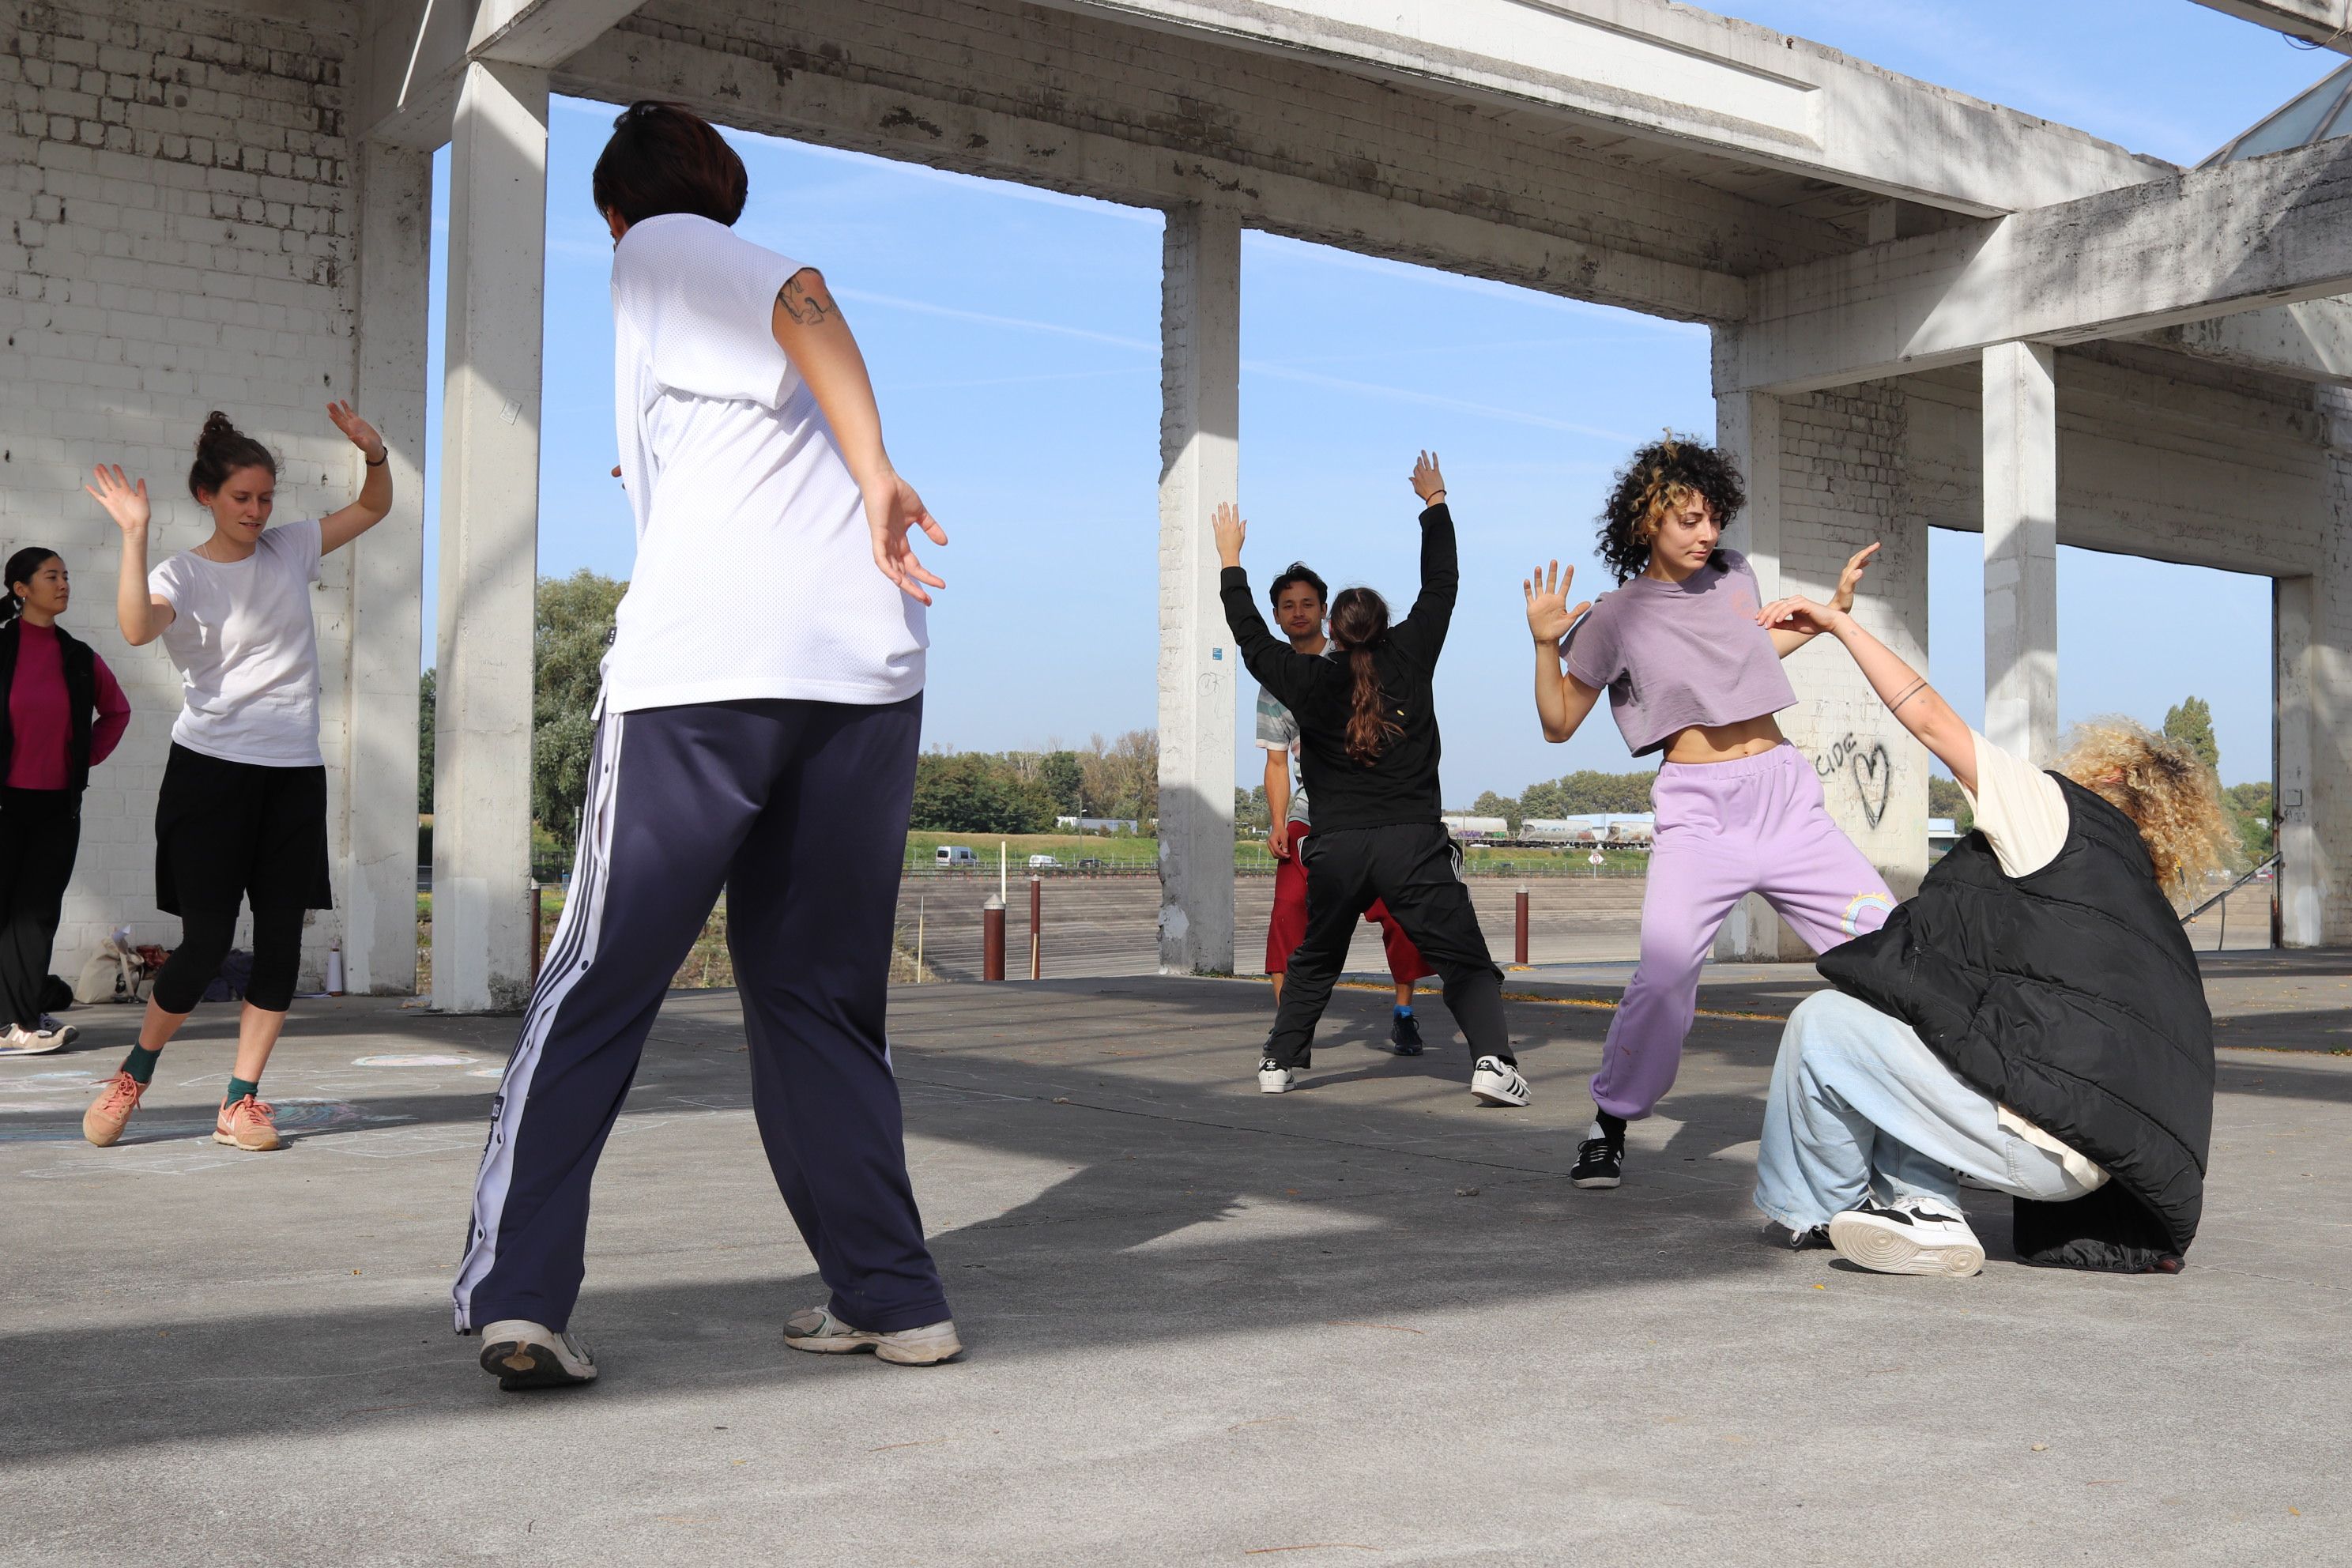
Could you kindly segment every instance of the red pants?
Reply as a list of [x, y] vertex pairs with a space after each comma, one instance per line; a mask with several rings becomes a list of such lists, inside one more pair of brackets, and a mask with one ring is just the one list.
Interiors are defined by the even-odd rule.
[[[1307, 922], [1307, 876], [1297, 855], [1297, 843], [1309, 832], [1309, 824], [1289, 824], [1293, 854], [1277, 861], [1274, 900], [1268, 928], [1265, 969], [1269, 974], [1286, 973], [1290, 956], [1305, 935]], [[1399, 983], [1416, 981], [1435, 973], [1381, 901], [1376, 900], [1366, 911], [1365, 921], [1381, 926], [1386, 957], [1392, 978]]]

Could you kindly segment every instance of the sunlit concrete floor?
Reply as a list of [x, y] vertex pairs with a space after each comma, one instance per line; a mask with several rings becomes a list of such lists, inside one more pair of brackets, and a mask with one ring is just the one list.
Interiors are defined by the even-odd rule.
[[241, 1154], [207, 1141], [234, 1020], [215, 1008], [174, 1045], [126, 1142], [102, 1152], [79, 1142], [79, 1110], [131, 1037], [131, 1016], [87, 1009], [75, 1052], [0, 1062], [0, 1203], [7, 1245], [0, 1350], [0, 1561], [14, 1563], [842, 1563], [2105, 1562], [2319, 1563], [2352, 1559], [2352, 1376], [2342, 1351], [2352, 1275], [2352, 970], [2342, 955], [2215, 961], [2211, 988], [2233, 1047], [2225, 1052], [2204, 1234], [2178, 1279], [2117, 1279], [2029, 1270], [2011, 1261], [2006, 1200], [1969, 1194], [1993, 1260], [1968, 1282], [1884, 1278], [1758, 1246], [1748, 1195], [1775, 1019], [1809, 983], [1803, 970], [1716, 973], [1675, 1096], [1634, 1131], [1626, 1187], [1597, 1194], [1565, 1183], [1607, 1019], [1607, 975], [1513, 974], [1512, 1022], [1538, 1098], [1526, 1111], [1475, 1109], [1442, 1003], [1424, 1004], [1430, 1055], [1389, 1056], [1381, 991], [1340, 991], [1300, 1093], [1260, 1097], [1250, 1076], [1268, 1001], [1263, 983], [1130, 979], [897, 989], [892, 1025], [916, 1182], [970, 1353], [961, 1365], [917, 1371], [785, 1350], [780, 1322], [823, 1294], [759, 1153], [733, 994], [674, 994], [603, 1164], [579, 1330], [604, 1367], [593, 1388], [502, 1395], [448, 1328], [446, 1289], [509, 1019], [442, 1018], [383, 1001], [303, 1002], [265, 1087], [293, 1139], [279, 1154]]

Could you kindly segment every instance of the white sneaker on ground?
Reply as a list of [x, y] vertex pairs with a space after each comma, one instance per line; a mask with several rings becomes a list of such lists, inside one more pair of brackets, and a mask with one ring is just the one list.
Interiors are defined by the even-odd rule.
[[79, 1027], [60, 1021], [53, 1016], [44, 1013], [40, 1018], [37, 1033], [56, 1035], [63, 1045], [71, 1045], [79, 1034]]
[[819, 1353], [849, 1353], [870, 1350], [881, 1360], [903, 1365], [929, 1365], [950, 1361], [961, 1353], [962, 1348], [951, 1320], [888, 1332], [858, 1330], [836, 1318], [825, 1307], [815, 1307], [793, 1315], [784, 1328], [784, 1342], [792, 1348]]
[[1980, 1271], [1985, 1250], [1962, 1215], [1938, 1198], [1906, 1195], [1890, 1205], [1873, 1201], [1832, 1216], [1828, 1226], [1830, 1243], [1841, 1256], [1866, 1269], [1891, 1274], [1968, 1278]]
[[1262, 1059], [1257, 1074], [1257, 1083], [1261, 1093], [1282, 1094], [1294, 1087], [1296, 1076], [1294, 1069], [1281, 1066], [1270, 1058]]
[[484, 1370], [498, 1377], [501, 1390], [512, 1391], [583, 1384], [594, 1381], [599, 1373], [588, 1347], [569, 1332], [559, 1333], [533, 1321], [504, 1320], [491, 1323], [480, 1331], [484, 1343], [478, 1359]]
[[1523, 1107], [1529, 1102], [1531, 1092], [1529, 1086], [1515, 1067], [1494, 1056], [1486, 1056], [1477, 1058], [1470, 1086], [1474, 1098], [1480, 1103], [1493, 1106]]

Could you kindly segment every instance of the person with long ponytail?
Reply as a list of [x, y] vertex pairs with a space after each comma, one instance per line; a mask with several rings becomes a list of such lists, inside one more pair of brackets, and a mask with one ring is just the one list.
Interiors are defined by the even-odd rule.
[[1247, 525], [1231, 504], [1220, 504], [1213, 520], [1222, 566], [1221, 593], [1228, 624], [1249, 671], [1297, 718], [1301, 771], [1317, 806], [1316, 830], [1297, 847], [1308, 877], [1307, 931], [1291, 957], [1277, 1015], [1256, 1075], [1261, 1092], [1285, 1093], [1310, 1061], [1312, 1036], [1344, 963], [1358, 919], [1380, 900], [1442, 978], [1444, 995], [1475, 1059], [1470, 1091], [1483, 1105], [1524, 1106], [1530, 1096], [1511, 1048], [1502, 1005], [1500, 979], [1461, 876], [1458, 851], [1442, 821], [1439, 763], [1442, 750], [1432, 683], [1456, 597], [1459, 572], [1454, 534], [1437, 458], [1423, 452], [1410, 479], [1422, 502], [1422, 587], [1408, 616], [1392, 624], [1383, 597], [1366, 586], [1344, 589], [1331, 603], [1328, 630], [1339, 658], [1300, 652], [1271, 634], [1255, 605], [1240, 558]]
[[79, 1033], [45, 1016], [41, 1003], [65, 893], [78, 855], [82, 796], [92, 767], [110, 756], [129, 723], [131, 706], [102, 658], [56, 623], [71, 600], [68, 573], [60, 555], [43, 546], [26, 546], [9, 556], [5, 568], [6, 597], [0, 600], [0, 1005], [7, 1009], [0, 1055], [31, 1055], [63, 1049]]
[[228, 953], [241, 902], [252, 908], [253, 955], [234, 1066], [215, 1123], [215, 1141], [249, 1152], [279, 1148], [271, 1108], [257, 1096], [258, 1079], [284, 1026], [294, 992], [305, 911], [332, 907], [327, 844], [325, 767], [319, 742], [320, 668], [310, 597], [322, 555], [354, 541], [390, 512], [393, 494], [383, 438], [346, 402], [330, 402], [328, 417], [360, 453], [365, 479], [352, 502], [319, 519], [270, 526], [278, 464], [269, 450], [215, 410], [197, 438], [187, 488], [212, 524], [204, 542], [148, 569], [148, 489], [117, 466], [99, 466], [87, 490], [121, 527], [123, 543], [116, 605], [121, 632], [133, 647], [161, 640], [182, 678], [185, 705], [176, 721], [156, 808], [156, 906], [183, 921], [182, 940], [157, 975], [137, 1046], [84, 1117], [84, 1137], [102, 1148], [119, 1140], [152, 1078], [159, 1053], [191, 1015]]

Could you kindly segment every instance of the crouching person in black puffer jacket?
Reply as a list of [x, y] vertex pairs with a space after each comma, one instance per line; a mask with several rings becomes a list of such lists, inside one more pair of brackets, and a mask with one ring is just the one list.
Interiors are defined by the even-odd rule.
[[1790, 1247], [1827, 1246], [1874, 1271], [1965, 1277], [1979, 1270], [1984, 1251], [1956, 1203], [1960, 1176], [2013, 1198], [2017, 1254], [2028, 1263], [2123, 1272], [2178, 1272], [2200, 1221], [2215, 1081], [2210, 1016], [2177, 910], [2234, 845], [2212, 773], [2189, 750], [2123, 720], [2082, 726], [2055, 772], [2041, 773], [1970, 730], [1917, 673], [1842, 612], [1792, 598], [1761, 611], [1763, 624], [1836, 636], [1897, 720], [1948, 767], [1970, 797], [1976, 826], [1877, 931], [1825, 952], [1818, 968], [1836, 989], [1811, 996], [1791, 1015], [1778, 1056], [1759, 1151], [1756, 1202], [1772, 1222], [1767, 1236]]

